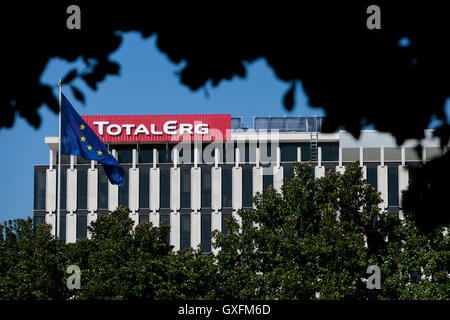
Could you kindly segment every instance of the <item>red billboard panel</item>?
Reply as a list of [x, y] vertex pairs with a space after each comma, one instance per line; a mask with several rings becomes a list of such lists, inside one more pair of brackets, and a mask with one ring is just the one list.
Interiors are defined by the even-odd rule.
[[82, 116], [83, 119], [103, 142], [165, 142], [172, 141], [176, 142], [183, 141], [226, 141], [230, 139], [231, 119], [231, 114], [200, 114], [196, 115], [88, 115]]

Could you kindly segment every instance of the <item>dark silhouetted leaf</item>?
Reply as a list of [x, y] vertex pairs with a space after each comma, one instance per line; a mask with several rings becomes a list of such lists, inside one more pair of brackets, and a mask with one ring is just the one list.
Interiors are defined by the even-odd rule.
[[74, 69], [71, 71], [63, 78], [62, 83], [62, 84], [66, 84], [71, 82], [78, 74], [76, 69]]
[[294, 105], [294, 100], [295, 86], [295, 82], [293, 82], [290, 89], [288, 91], [285, 95], [283, 101], [284, 105], [287, 110], [292, 110]]
[[85, 103], [85, 99], [83, 94], [82, 94], [80, 90], [73, 86], [71, 86], [72, 91], [74, 95], [74, 97], [82, 103], [84, 104]]

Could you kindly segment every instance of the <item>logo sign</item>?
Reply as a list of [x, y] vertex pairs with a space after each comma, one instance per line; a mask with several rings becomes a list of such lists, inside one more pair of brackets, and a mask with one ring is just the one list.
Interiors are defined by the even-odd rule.
[[184, 141], [226, 141], [230, 139], [231, 118], [231, 114], [206, 114], [202, 115], [130, 115], [108, 116], [92, 115], [82, 116], [83, 120], [87, 123], [103, 142], [143, 142], [147, 141], [151, 142]]

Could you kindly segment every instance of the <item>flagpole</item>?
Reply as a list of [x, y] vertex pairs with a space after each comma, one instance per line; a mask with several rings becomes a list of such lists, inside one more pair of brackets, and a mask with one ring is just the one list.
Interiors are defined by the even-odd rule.
[[58, 146], [58, 166], [57, 179], [58, 177], [57, 184], [57, 205], [56, 226], [56, 235], [58, 240], [60, 237], [60, 205], [61, 205], [60, 201], [61, 195], [60, 197], [61, 189], [61, 80], [60, 78], [58, 82], [59, 94], [59, 104], [60, 108], [59, 115], [59, 125]]

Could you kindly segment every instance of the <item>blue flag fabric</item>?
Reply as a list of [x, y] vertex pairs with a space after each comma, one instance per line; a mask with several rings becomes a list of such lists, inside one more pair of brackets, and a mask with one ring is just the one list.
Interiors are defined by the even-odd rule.
[[62, 93], [61, 110], [61, 154], [72, 155], [78, 155], [88, 160], [95, 160], [102, 164], [109, 181], [113, 184], [121, 186], [124, 184], [124, 170], [99, 138], [80, 116], [73, 107], [66, 97]]

